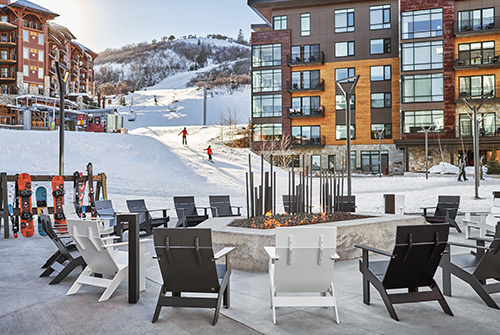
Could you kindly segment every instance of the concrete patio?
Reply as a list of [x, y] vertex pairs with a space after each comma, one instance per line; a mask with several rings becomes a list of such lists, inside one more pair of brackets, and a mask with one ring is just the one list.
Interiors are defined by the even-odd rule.
[[[101, 303], [96, 302], [103, 290], [91, 287], [83, 287], [75, 296], [64, 295], [78, 275], [78, 269], [58, 285], [48, 285], [50, 278], [39, 278], [41, 271], [40, 267], [56, 248], [48, 238], [37, 235], [31, 238], [0, 239], [0, 334], [87, 334], [91, 333], [114, 334], [282, 334], [424, 334], [498, 334], [500, 325], [500, 311], [487, 307], [469, 286], [456, 278], [452, 280], [454, 297], [446, 298], [455, 316], [451, 317], [443, 313], [437, 302], [396, 305], [396, 309], [401, 321], [397, 322], [390, 318], [376, 290], [372, 289], [372, 302], [370, 306], [362, 304], [361, 276], [356, 259], [336, 263], [334, 282], [339, 307], [340, 325], [334, 322], [332, 309], [322, 308], [277, 308], [278, 325], [273, 325], [269, 301], [269, 283], [267, 273], [234, 270], [231, 281], [231, 308], [222, 310], [218, 324], [211, 326], [213, 311], [209, 309], [163, 308], [157, 323], [153, 324], [151, 320], [160, 288], [161, 278], [157, 262], [153, 260], [148, 264], [147, 277], [147, 288], [137, 304], [128, 304], [127, 299], [127, 281], [121, 284], [109, 301]], [[464, 240], [461, 235], [452, 230], [450, 240]], [[439, 269], [436, 278], [441, 287], [441, 273]], [[500, 303], [500, 293], [493, 297]], [[153, 250], [152, 242], [148, 242], [148, 249]]]

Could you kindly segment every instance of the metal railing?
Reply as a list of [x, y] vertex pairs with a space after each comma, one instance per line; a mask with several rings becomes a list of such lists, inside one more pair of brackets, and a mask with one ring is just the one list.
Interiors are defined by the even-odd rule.
[[16, 38], [10, 37], [12, 36], [0, 35], [0, 43], [17, 43]]
[[457, 59], [453, 59], [453, 64], [456, 68], [465, 67], [478, 67], [490, 65], [490, 66], [493, 64], [500, 65], [500, 61], [499, 63], [500, 56], [496, 55], [492, 57], [489, 57], [485, 59], [482, 57], [479, 58], [481, 62], [482, 63], [477, 63], [471, 64], [471, 61], [475, 61], [475, 62], [479, 59], [473, 58]]
[[493, 22], [485, 22], [486, 20], [476, 20], [472, 19], [468, 20], [458, 20], [454, 21], [454, 32], [457, 34], [478, 33], [490, 31], [495, 30], [500, 30], [500, 16], [493, 17]]
[[324, 52], [320, 51], [320, 52], [309, 55], [309, 57], [305, 57], [302, 55], [298, 57], [293, 57], [289, 54], [287, 58], [288, 66], [294, 66], [309, 65], [320, 64], [324, 64], [324, 59], [325, 57]]
[[324, 115], [324, 106], [320, 106], [319, 108], [299, 109], [288, 108], [288, 113], [290, 118], [294, 118], [313, 117], [323, 117]]
[[303, 82], [301, 83], [292, 83], [289, 81], [287, 81], [287, 87], [288, 91], [292, 92], [296, 92], [305, 91], [305, 92], [310, 91], [324, 91], [324, 83], [325, 85], [324, 79], [319, 80], [321, 81], [317, 81], [315, 82], [311, 81], [306, 87]]
[[325, 146], [326, 140], [325, 141], [325, 136], [319, 136], [307, 138], [302, 138], [292, 137], [292, 146], [296, 147], [315, 146]]

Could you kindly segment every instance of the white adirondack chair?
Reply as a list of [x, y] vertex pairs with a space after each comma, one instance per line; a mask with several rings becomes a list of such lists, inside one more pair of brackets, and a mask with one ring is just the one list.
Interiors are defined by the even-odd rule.
[[[67, 293], [68, 296], [74, 294], [79, 290], [82, 285], [88, 285], [102, 287], [106, 289], [98, 301], [100, 302], [108, 300], [119, 285], [128, 275], [128, 252], [115, 249], [115, 247], [120, 246], [127, 245], [127, 242], [112, 244], [107, 244], [106, 242], [116, 237], [101, 237], [100, 227], [100, 223], [94, 220], [71, 219], [67, 220], [68, 230], [78, 250], [87, 264], [87, 266], [76, 280]], [[144, 242], [152, 240], [141, 240], [140, 247], [140, 291], [145, 290], [145, 267], [150, 258], [150, 253], [145, 253], [145, 249]], [[95, 277], [95, 273], [103, 275], [103, 278]]]
[[[463, 223], [465, 223], [466, 227], [465, 230], [466, 234], [466, 238], [469, 238], [471, 234], [471, 229], [479, 230], [479, 237], [485, 238], [487, 233], [494, 234], [497, 223], [500, 219], [500, 199], [496, 198], [493, 201], [493, 205], [490, 212], [470, 212], [466, 213]], [[477, 218], [476, 220], [471, 220], [471, 216], [475, 214]]]
[[269, 266], [271, 305], [273, 316], [273, 323], [276, 324], [276, 307], [334, 307], [335, 322], [339, 323], [339, 319], [332, 278], [334, 266], [334, 260], [339, 258], [336, 252], [337, 227], [280, 227], [276, 228], [275, 247], [264, 247], [270, 258]]

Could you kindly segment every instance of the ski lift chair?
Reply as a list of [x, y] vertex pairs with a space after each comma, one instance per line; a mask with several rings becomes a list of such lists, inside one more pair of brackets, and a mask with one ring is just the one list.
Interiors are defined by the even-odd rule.
[[[230, 197], [229, 195], [224, 195], [222, 196], [209, 196], [210, 207], [212, 212], [212, 217], [222, 217], [241, 216], [241, 206], [231, 206]], [[233, 213], [233, 208], [237, 208], [237, 213]]]
[[[384, 251], [363, 245], [354, 245], [362, 250], [362, 258], [360, 262], [360, 271], [363, 276], [363, 302], [369, 306], [370, 300], [370, 284], [374, 286], [379, 292], [384, 303], [390, 315], [394, 320], [400, 321], [395, 311], [393, 304], [429, 301], [438, 301], [441, 307], [446, 314], [453, 316], [452, 312], [440, 290], [433, 278], [440, 262], [448, 241], [449, 225], [445, 224], [437, 224], [433, 225], [422, 225], [398, 226], [396, 233], [396, 242], [392, 253]], [[369, 251], [389, 257], [389, 261], [369, 261]], [[402, 289], [407, 290], [407, 293], [394, 292], [389, 294], [389, 290], [399, 290]], [[422, 291], [422, 287], [430, 287], [430, 291]]]
[[[108, 300], [122, 281], [128, 276], [128, 252], [115, 249], [115, 247], [127, 245], [127, 242], [108, 244], [106, 242], [116, 237], [102, 238], [99, 223], [94, 220], [71, 220], [67, 221], [68, 226], [68, 230], [78, 250], [87, 264], [83, 271], [68, 291], [66, 295], [73, 295], [84, 285], [96, 286], [106, 289], [98, 301], [100, 302]], [[145, 252], [144, 242], [151, 240], [140, 240], [140, 269], [139, 277], [140, 291], [145, 290], [145, 274], [146, 264], [150, 258], [150, 254]], [[96, 274], [103, 275], [103, 278], [94, 276]]]
[[72, 272], [77, 266], [82, 266], [82, 270], [87, 265], [77, 250], [75, 245], [69, 235], [60, 235], [54, 231], [49, 214], [41, 214], [40, 217], [42, 227], [52, 241], [56, 245], [57, 250], [46, 262], [42, 267], [46, 270], [39, 277], [46, 277], [54, 272], [58, 273], [49, 284], [58, 284]]
[[263, 247], [269, 256], [270, 296], [273, 319], [273, 323], [276, 324], [276, 307], [334, 307], [335, 322], [339, 324], [337, 306], [332, 278], [334, 267], [334, 260], [339, 258], [336, 252], [337, 227], [276, 227], [275, 247]]
[[[448, 251], [441, 261], [440, 266], [442, 267], [443, 279], [443, 291], [445, 295], [451, 296], [451, 275], [455, 276], [469, 284], [490, 308], [500, 309], [499, 305], [493, 300], [490, 294], [500, 292], [500, 223], [497, 223], [493, 239], [481, 238], [473, 238], [476, 242], [476, 246], [460, 243], [449, 242]], [[476, 250], [477, 252], [454, 255], [449, 254], [451, 246], [468, 247]], [[485, 247], [485, 242], [491, 242], [488, 247]]]
[[446, 223], [453, 227], [460, 233], [462, 232], [456, 221], [455, 221], [457, 214], [460, 201], [460, 196], [448, 196], [440, 195], [438, 198], [438, 202], [433, 216], [428, 215], [427, 212], [428, 209], [434, 207], [421, 207], [423, 210], [423, 215], [425, 219], [428, 223], [435, 224], [439, 224]]
[[[197, 207], [193, 196], [181, 196], [179, 197], [174, 197], [174, 203], [177, 214], [178, 220], [176, 227], [193, 227], [208, 219], [207, 207]], [[198, 208], [202, 208], [204, 211], [203, 215], [198, 215]]]
[[[157, 322], [162, 306], [181, 307], [215, 308], [212, 324], [217, 324], [221, 303], [228, 309], [230, 305], [230, 284], [231, 267], [228, 254], [236, 248], [226, 247], [215, 254], [212, 246], [211, 229], [201, 229], [197, 228], [189, 229], [163, 228], [156, 228], [153, 235], [155, 249], [163, 281], [152, 321]], [[217, 260], [222, 259], [225, 255], [225, 264], [216, 264]], [[184, 296], [185, 292], [191, 296]]]

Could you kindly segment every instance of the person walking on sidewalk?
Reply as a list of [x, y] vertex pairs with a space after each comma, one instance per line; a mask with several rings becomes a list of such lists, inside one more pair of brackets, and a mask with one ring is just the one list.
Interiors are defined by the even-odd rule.
[[212, 154], [213, 152], [210, 145], [207, 147], [209, 148], [203, 149], [207, 151], [208, 156], [208, 160], [211, 162], [213, 162], [212, 158]]
[[188, 133], [186, 127], [184, 127], [184, 128], [178, 135], [178, 136], [182, 134], [182, 144], [186, 146], [187, 146], [187, 137]]
[[459, 172], [458, 181], [461, 181], [463, 175], [463, 180], [466, 181], [468, 180], [466, 176], [466, 170], [465, 172], [466, 164], [466, 159], [467, 155], [465, 153], [460, 157], [459, 162]]

